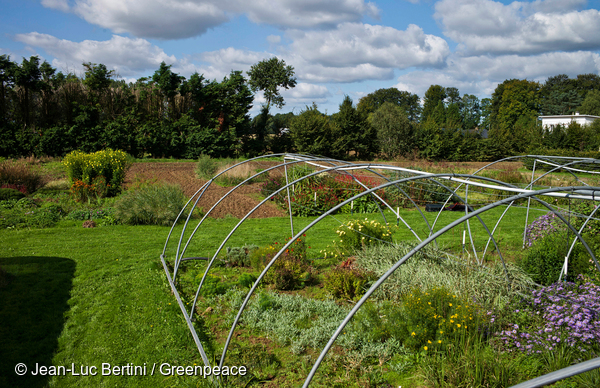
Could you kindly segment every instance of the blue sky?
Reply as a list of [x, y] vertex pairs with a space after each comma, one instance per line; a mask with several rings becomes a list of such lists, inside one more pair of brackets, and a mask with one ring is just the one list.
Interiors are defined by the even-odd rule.
[[[463, 0], [95, 0], [0, 0], [0, 54], [8, 54], [14, 62], [36, 54], [61, 71], [82, 74], [82, 62], [102, 63], [115, 70], [119, 77], [130, 81], [153, 74], [162, 61], [172, 65], [172, 70], [186, 77], [197, 71], [209, 79], [221, 80], [233, 70], [248, 71], [251, 65], [275, 55], [295, 68], [298, 84], [296, 88], [282, 92], [286, 102], [281, 112], [298, 112], [315, 101], [322, 112], [336, 113], [345, 93], [358, 103], [359, 98], [380, 88], [396, 87], [422, 96], [431, 84], [458, 88], [461, 94], [474, 94], [481, 98], [489, 97], [498, 83], [514, 78], [544, 82], [547, 77], [559, 74], [577, 75], [587, 73], [600, 74], [600, 0], [533, 0], [525, 1]], [[263, 98], [257, 93], [252, 114], [256, 114]]]

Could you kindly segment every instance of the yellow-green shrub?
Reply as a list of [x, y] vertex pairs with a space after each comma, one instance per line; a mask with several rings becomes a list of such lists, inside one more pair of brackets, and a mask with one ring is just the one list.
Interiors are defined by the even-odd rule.
[[117, 150], [108, 149], [90, 153], [86, 153], [79, 151], [74, 151], [65, 156], [63, 163], [66, 169], [67, 176], [72, 186], [79, 181], [86, 185], [93, 185], [97, 178], [103, 176], [106, 183], [106, 190], [105, 195], [109, 196], [113, 196], [119, 193], [127, 171], [131, 165], [130, 157], [123, 151]]
[[338, 238], [334, 240], [332, 245], [328, 246], [325, 250], [321, 251], [325, 258], [336, 258], [345, 259], [359, 249], [370, 246], [376, 245], [387, 242], [392, 242], [392, 235], [391, 228], [374, 220], [369, 221], [366, 217], [363, 221], [358, 219], [348, 221], [340, 226], [336, 231]]

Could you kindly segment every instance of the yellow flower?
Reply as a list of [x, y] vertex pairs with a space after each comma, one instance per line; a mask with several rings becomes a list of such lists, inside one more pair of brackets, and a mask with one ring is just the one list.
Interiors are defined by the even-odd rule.
[[460, 328], [462, 326], [459, 324], [457, 324], [457, 327]]
[[414, 332], [412, 332], [411, 335], [414, 336], [417, 334]]
[[424, 350], [428, 350], [428, 347], [426, 346], [424, 346]]

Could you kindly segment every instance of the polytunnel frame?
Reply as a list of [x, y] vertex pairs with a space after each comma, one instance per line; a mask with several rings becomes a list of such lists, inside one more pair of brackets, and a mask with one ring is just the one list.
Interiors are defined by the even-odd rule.
[[[171, 228], [160, 257], [168, 280], [175, 295], [206, 366], [211, 366], [195, 330], [192, 317], [201, 287], [214, 261], [226, 242], [237, 229], [251, 214], [268, 200], [285, 189], [289, 192], [289, 187], [303, 180], [320, 173], [339, 170], [346, 171], [361, 169], [373, 172], [372, 168], [379, 169], [388, 169], [418, 174], [407, 178], [392, 181], [378, 173], [374, 173], [389, 181], [358, 194], [347, 200], [340, 203], [320, 216], [292, 237], [280, 250], [265, 268], [248, 293], [230, 331], [219, 365], [221, 368], [226, 357], [227, 349], [236, 326], [247, 303], [263, 277], [279, 256], [300, 236], [326, 217], [331, 215], [340, 208], [365, 195], [371, 195], [377, 190], [394, 185], [400, 189], [418, 209], [416, 204], [397, 184], [418, 179], [429, 179], [452, 192], [446, 203], [455, 195], [458, 188], [452, 190], [434, 179], [438, 178], [457, 181], [467, 185], [467, 199], [469, 185], [485, 187], [509, 191], [522, 192], [507, 199], [500, 200], [468, 214], [468, 204], [465, 199], [465, 215], [434, 233], [435, 223], [431, 227], [427, 222], [430, 233], [426, 240], [422, 241], [378, 280], [355, 306], [332, 337], [314, 365], [303, 386], [308, 386], [325, 355], [343, 328], [371, 294], [403, 263], [415, 253], [441, 235], [473, 217], [478, 217], [500, 254], [500, 250], [486, 225], [479, 217], [480, 214], [492, 208], [523, 198], [533, 198], [545, 206], [565, 223], [582, 243], [600, 271], [600, 266], [586, 242], [566, 219], [550, 205], [539, 199], [535, 195], [548, 195], [568, 191], [594, 195], [600, 188], [585, 186], [560, 187], [535, 191], [519, 189], [512, 185], [486, 177], [469, 174], [433, 174], [402, 168], [370, 163], [366, 164], [354, 164], [331, 159], [300, 155], [281, 154], [262, 156], [239, 163], [223, 171], [219, 175], [241, 164], [261, 159], [281, 156], [292, 159], [292, 162], [277, 165], [256, 174], [236, 186], [220, 199], [205, 215], [189, 237], [184, 249], [180, 251], [182, 241], [192, 212], [202, 195], [218, 175], [207, 182], [191, 197], [179, 214], [178, 220], [196, 195], [200, 194], [193, 205], [182, 230], [175, 258], [173, 278], [171, 276], [165, 258], [168, 243], [176, 223]], [[192, 308], [188, 314], [175, 286], [177, 270], [183, 260], [204, 259], [208, 258], [183, 258], [185, 251], [196, 232], [209, 213], [227, 196], [247, 182], [261, 174], [283, 166], [285, 168], [287, 184], [262, 201], [239, 221], [222, 243], [210, 262], [197, 290]], [[335, 166], [309, 174], [290, 183], [287, 177], [287, 166], [302, 162], [313, 164], [320, 162], [330, 163]], [[479, 179], [501, 184], [506, 186], [492, 186], [471, 181], [469, 179]], [[290, 222], [293, 229], [290, 198], [288, 194], [288, 206], [290, 206]], [[393, 208], [380, 198], [378, 198], [394, 212]], [[404, 222], [407, 227], [420, 239], [408, 224]], [[583, 195], [575, 197], [589, 199]], [[343, 163], [336, 167], [335, 163]], [[358, 181], [351, 173], [354, 180]], [[500, 255], [503, 265], [504, 261]], [[591, 214], [586, 222], [591, 218]], [[472, 237], [469, 229], [471, 241]]]

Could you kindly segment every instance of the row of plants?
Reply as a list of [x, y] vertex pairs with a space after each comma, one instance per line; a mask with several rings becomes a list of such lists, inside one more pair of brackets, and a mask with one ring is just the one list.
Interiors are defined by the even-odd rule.
[[[392, 275], [361, 309], [345, 329], [316, 376], [317, 384], [348, 386], [354, 384], [358, 386], [509, 386], [592, 357], [600, 355], [599, 305], [600, 283], [582, 274], [573, 282], [553, 284], [538, 289], [522, 265], [507, 262], [506, 269], [497, 261], [481, 267], [432, 245], [416, 254]], [[291, 386], [302, 381], [324, 345], [355, 302], [392, 265], [414, 248], [414, 243], [393, 241], [393, 228], [368, 219], [347, 221], [335, 230], [337, 238], [324, 250], [311, 252], [305, 236], [293, 242], [273, 265], [244, 313], [239, 330], [244, 333], [227, 357], [230, 362], [239, 361], [241, 352], [259, 342], [267, 344], [256, 357], [270, 360], [256, 364], [256, 379], [281, 386]], [[253, 285], [259, 273], [289, 239], [261, 247], [250, 245], [226, 249], [208, 283], [220, 284], [218, 291], [210, 285], [199, 302], [198, 311], [212, 310], [210, 314], [203, 313], [204, 324], [214, 328], [213, 346], [217, 346], [227, 331], [249, 287]], [[193, 295], [205, 268], [201, 263], [185, 270], [181, 285], [184, 295]], [[557, 384], [562, 387], [579, 386], [596, 386], [600, 380], [597, 370]], [[296, 382], [284, 383], [284, 377]]]

